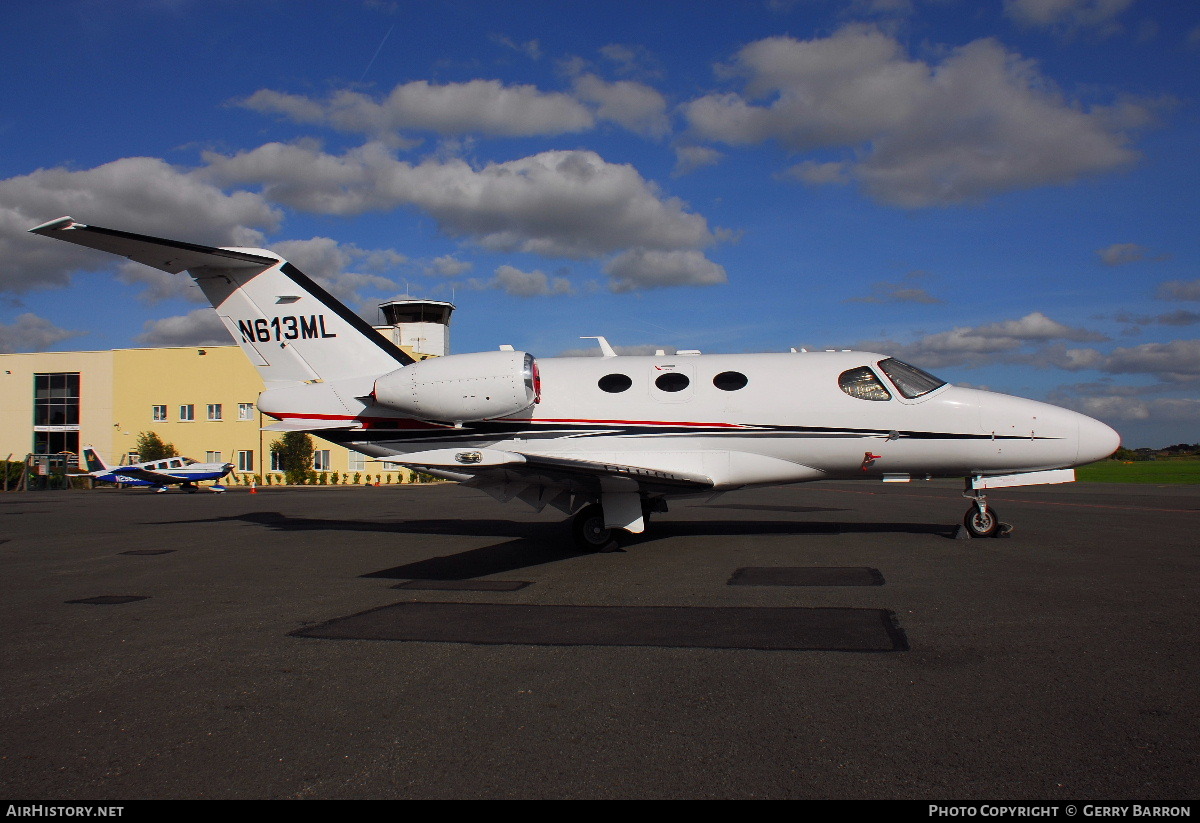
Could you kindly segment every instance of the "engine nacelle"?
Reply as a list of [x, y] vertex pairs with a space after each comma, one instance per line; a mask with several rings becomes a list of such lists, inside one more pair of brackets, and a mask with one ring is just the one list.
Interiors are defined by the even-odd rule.
[[474, 422], [502, 417], [524, 411], [540, 400], [540, 387], [536, 363], [532, 355], [517, 351], [498, 351], [444, 356], [420, 361], [386, 374], [376, 380], [373, 393], [376, 402], [423, 420], [457, 423]]

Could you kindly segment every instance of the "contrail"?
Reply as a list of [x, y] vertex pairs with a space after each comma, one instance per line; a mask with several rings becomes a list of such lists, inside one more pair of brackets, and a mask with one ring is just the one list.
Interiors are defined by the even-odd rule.
[[366, 75], [381, 51], [388, 38], [396, 26], [394, 23], [385, 35], [376, 51], [367, 65], [360, 79], [360, 83], [364, 80]]

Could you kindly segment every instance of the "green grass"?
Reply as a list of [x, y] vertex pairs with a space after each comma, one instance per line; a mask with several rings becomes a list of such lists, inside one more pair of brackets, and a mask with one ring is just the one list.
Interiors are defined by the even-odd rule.
[[1151, 461], [1124, 462], [1113, 460], [1108, 460], [1076, 469], [1077, 480], [1081, 482], [1172, 484], [1200, 484], [1200, 458], [1176, 458]]

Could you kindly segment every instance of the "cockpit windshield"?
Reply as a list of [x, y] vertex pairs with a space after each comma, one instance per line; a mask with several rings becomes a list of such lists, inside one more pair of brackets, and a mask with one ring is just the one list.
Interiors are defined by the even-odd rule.
[[925, 395], [946, 384], [946, 382], [918, 368], [893, 358], [889, 358], [880, 362], [879, 367], [895, 385], [903, 396], [910, 399]]

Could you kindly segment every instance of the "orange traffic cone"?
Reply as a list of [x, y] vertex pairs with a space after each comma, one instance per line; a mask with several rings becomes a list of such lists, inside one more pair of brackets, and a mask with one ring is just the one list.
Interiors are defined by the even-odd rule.
[[251, 479], [250, 486], [249, 490], [250, 494], [256, 494], [257, 492], [255, 481]]

